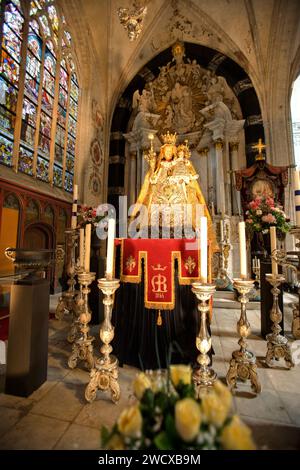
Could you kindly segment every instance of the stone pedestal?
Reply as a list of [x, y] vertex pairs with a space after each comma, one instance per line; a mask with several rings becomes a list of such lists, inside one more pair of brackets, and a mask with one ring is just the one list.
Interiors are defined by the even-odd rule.
[[48, 343], [49, 296], [49, 281], [42, 279], [28, 281], [19, 281], [11, 287], [10, 312], [6, 378], [5, 393], [20, 396], [26, 397], [41, 386], [47, 379]]

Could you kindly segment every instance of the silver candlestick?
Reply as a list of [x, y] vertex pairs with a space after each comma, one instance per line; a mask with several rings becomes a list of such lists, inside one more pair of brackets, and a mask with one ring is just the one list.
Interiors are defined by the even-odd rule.
[[209, 365], [211, 360], [208, 354], [211, 349], [211, 337], [207, 328], [207, 317], [210, 307], [210, 300], [216, 289], [215, 284], [203, 284], [199, 282], [192, 282], [192, 291], [196, 296], [199, 302], [198, 305], [198, 309], [200, 316], [200, 329], [196, 339], [196, 347], [200, 353], [198, 356], [197, 361], [199, 366], [193, 373], [193, 379], [198, 396], [201, 392], [201, 388], [211, 387], [217, 378], [217, 374], [215, 372]]
[[72, 353], [68, 361], [68, 366], [72, 369], [76, 367], [79, 360], [84, 360], [89, 370], [94, 366], [93, 349], [93, 342], [95, 338], [93, 336], [89, 336], [89, 323], [91, 319], [91, 315], [88, 303], [88, 295], [90, 291], [88, 286], [94, 281], [96, 273], [88, 272], [82, 272], [78, 274], [78, 280], [81, 286], [83, 303], [80, 309], [79, 319], [81, 336], [73, 343]]
[[120, 287], [120, 279], [111, 279], [103, 278], [98, 280], [98, 287], [103, 292], [104, 296], [103, 302], [104, 306], [104, 320], [100, 327], [100, 338], [103, 344], [100, 349], [101, 353], [101, 357], [96, 360], [93, 368], [90, 373], [90, 381], [86, 388], [85, 397], [88, 402], [92, 402], [96, 397], [96, 393], [98, 389], [104, 391], [111, 390], [111, 399], [115, 404], [120, 398], [120, 388], [118, 380], [118, 361], [116, 357], [110, 354], [112, 351], [112, 347], [110, 344], [114, 337], [114, 328], [111, 322], [113, 304], [115, 291]]
[[271, 291], [273, 295], [273, 303], [272, 307], [270, 311], [270, 319], [272, 320], [273, 324], [271, 328], [272, 332], [266, 336], [267, 341], [267, 345], [266, 364], [270, 367], [274, 367], [274, 360], [278, 360], [281, 358], [285, 359], [286, 364], [289, 369], [295, 365], [292, 360], [291, 351], [288, 343], [288, 339], [284, 336], [280, 334], [281, 330], [280, 323], [282, 320], [282, 313], [279, 307], [278, 300], [278, 295], [280, 294], [280, 290], [278, 287], [286, 279], [280, 274], [276, 275], [270, 274], [266, 274], [266, 280], [270, 283], [272, 287]]
[[[75, 279], [75, 252], [77, 244], [78, 234], [76, 229], [69, 229], [65, 231], [66, 236], [67, 254], [67, 273], [69, 278], [67, 282], [69, 287], [67, 291], [62, 293], [60, 297], [56, 310], [55, 316], [59, 321], [64, 317], [65, 312], [72, 313], [74, 305], [75, 289], [76, 280]], [[71, 341], [69, 342], [73, 342], [75, 338], [72, 340], [70, 337]]]
[[244, 381], [250, 380], [252, 389], [257, 393], [260, 393], [261, 387], [258, 377], [257, 372], [256, 358], [254, 354], [247, 349], [247, 344], [246, 339], [249, 335], [251, 331], [249, 322], [247, 318], [246, 305], [248, 303], [249, 299], [248, 295], [253, 288], [254, 282], [253, 280], [239, 279], [234, 279], [233, 284], [240, 294], [239, 300], [241, 304], [241, 316], [237, 323], [237, 331], [240, 336], [238, 343], [240, 345], [240, 349], [233, 352], [232, 357], [226, 379], [228, 386], [232, 389], [236, 388], [237, 379]]
[[296, 226], [291, 229], [290, 233], [293, 235], [296, 240], [296, 244], [297, 251], [286, 253], [289, 254], [296, 255], [298, 258], [298, 264], [296, 269], [297, 277], [298, 299], [298, 303], [294, 305], [293, 312], [292, 330], [292, 334], [295, 339], [300, 339], [300, 226]]

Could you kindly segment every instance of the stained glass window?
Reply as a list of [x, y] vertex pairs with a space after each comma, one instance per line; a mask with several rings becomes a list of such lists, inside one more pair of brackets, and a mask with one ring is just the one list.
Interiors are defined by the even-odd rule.
[[[50, 182], [67, 191], [72, 191], [75, 160], [75, 147], [78, 113], [79, 88], [72, 56], [72, 37], [66, 29], [66, 22], [54, 0], [34, 0], [20, 4], [20, 0], [3, 0], [1, 4], [1, 17], [4, 21], [1, 25], [2, 39], [0, 69], [0, 163], [46, 182]], [[22, 44], [24, 37], [28, 38], [26, 44]], [[25, 85], [19, 90], [19, 82]], [[57, 63], [57, 57], [61, 57], [61, 62]], [[51, 146], [51, 137], [55, 140]]]
[[3, 163], [8, 166], [12, 166], [12, 157], [13, 145], [13, 141], [10, 140], [6, 138], [2, 135], [0, 133], [0, 162]]
[[55, 186], [62, 187], [62, 176], [63, 172], [61, 168], [58, 165], [54, 164], [53, 181]]
[[49, 179], [49, 161], [48, 161], [40, 156], [38, 156], [37, 159], [37, 178], [43, 181], [46, 181], [46, 183]]
[[19, 155], [19, 171], [20, 171], [26, 174], [31, 175], [33, 174], [33, 152], [30, 150], [22, 146], [20, 146]]

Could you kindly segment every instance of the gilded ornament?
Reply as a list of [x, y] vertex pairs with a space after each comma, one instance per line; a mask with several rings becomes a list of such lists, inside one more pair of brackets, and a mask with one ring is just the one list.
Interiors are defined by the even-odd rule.
[[267, 340], [267, 352], [265, 360], [266, 364], [270, 367], [275, 367], [274, 359], [278, 360], [282, 358], [285, 360], [287, 368], [289, 369], [294, 366], [293, 360], [292, 360], [290, 347], [288, 343], [288, 339], [284, 336], [280, 334], [281, 330], [280, 323], [282, 319], [282, 313], [279, 307], [278, 298], [280, 291], [279, 286], [284, 282], [285, 278], [281, 275], [266, 274], [266, 278], [272, 287], [271, 291], [273, 295], [273, 304], [270, 313], [270, 318], [273, 323], [271, 329], [272, 333], [268, 334], [266, 338]]
[[98, 286], [104, 295], [103, 301], [104, 307], [104, 320], [100, 327], [99, 335], [102, 342], [103, 343], [100, 349], [101, 355], [94, 363], [94, 365], [90, 373], [90, 381], [86, 388], [85, 397], [88, 402], [92, 402], [96, 397], [97, 390], [106, 391], [110, 390], [111, 394], [111, 399], [115, 404], [120, 398], [120, 387], [118, 381], [118, 359], [111, 354], [112, 350], [110, 343], [114, 337], [114, 328], [111, 322], [112, 309], [114, 301], [114, 295], [120, 284], [119, 280], [102, 278], [103, 279], [98, 279]]
[[136, 265], [136, 262], [134, 257], [130, 255], [127, 259], [126, 262], [126, 269], [131, 273], [134, 269]]
[[252, 390], [258, 394], [261, 392], [261, 386], [258, 379], [257, 373], [256, 358], [254, 354], [247, 349], [247, 344], [246, 339], [249, 335], [251, 331], [250, 329], [250, 325], [247, 318], [246, 305], [249, 300], [248, 296], [253, 287], [254, 281], [242, 279], [234, 279], [233, 282], [234, 286], [238, 291], [240, 295], [239, 300], [241, 304], [241, 316], [237, 323], [237, 330], [240, 337], [238, 342], [240, 349], [233, 352], [228, 372], [227, 371], [226, 380], [228, 385], [232, 390], [236, 388], [238, 379], [245, 381], [250, 380]]
[[194, 270], [196, 266], [196, 263], [194, 259], [190, 255], [185, 262], [184, 265], [185, 268], [188, 272], [191, 275]]

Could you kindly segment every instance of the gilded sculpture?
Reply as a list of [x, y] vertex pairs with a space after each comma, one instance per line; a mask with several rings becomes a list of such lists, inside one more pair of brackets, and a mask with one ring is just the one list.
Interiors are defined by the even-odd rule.
[[[140, 217], [140, 224], [142, 228], [157, 225], [161, 228], [168, 224], [175, 233], [176, 228], [186, 226], [190, 229], [196, 230], [199, 226], [200, 216], [203, 215], [208, 218], [208, 223], [209, 237], [215, 249], [217, 249], [216, 239], [210, 214], [198, 182], [199, 176], [196, 172], [190, 160], [191, 154], [187, 142], [176, 146], [176, 134], [172, 134], [168, 132], [161, 137], [164, 143], [160, 149], [158, 157], [153, 150], [151, 139], [151, 149], [144, 155], [149, 165], [149, 169], [147, 173], [139, 196], [132, 215], [131, 220]], [[141, 216], [141, 206], [147, 209], [146, 213]], [[181, 230], [179, 237], [183, 234]]]

